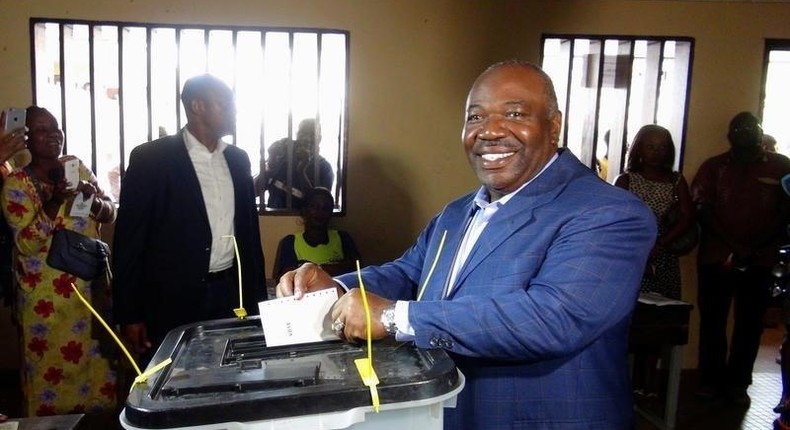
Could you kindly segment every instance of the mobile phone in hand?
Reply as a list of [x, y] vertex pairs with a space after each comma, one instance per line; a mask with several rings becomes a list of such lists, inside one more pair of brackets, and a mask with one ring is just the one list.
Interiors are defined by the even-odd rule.
[[22, 108], [18, 108], [10, 107], [5, 110], [5, 123], [4, 132], [7, 133], [14, 130], [25, 126], [26, 118], [26, 110]]
[[69, 159], [64, 162], [64, 173], [67, 184], [67, 189], [72, 190], [76, 189], [79, 182], [79, 161], [76, 159]]

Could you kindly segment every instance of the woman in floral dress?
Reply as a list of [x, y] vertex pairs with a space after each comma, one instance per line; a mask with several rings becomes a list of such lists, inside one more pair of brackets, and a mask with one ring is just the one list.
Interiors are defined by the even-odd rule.
[[[16, 248], [15, 258], [16, 303], [15, 316], [19, 325], [22, 360], [22, 383], [25, 414], [31, 416], [76, 413], [87, 413], [111, 410], [116, 406], [115, 374], [100, 353], [93, 328], [91, 313], [72, 290], [72, 282], [87, 300], [91, 300], [91, 283], [53, 268], [45, 262], [54, 230], [59, 227], [69, 229], [98, 239], [100, 223], [113, 221], [115, 214], [115, 207], [98, 188], [95, 175], [80, 162], [79, 167], [80, 180], [76, 190], [68, 190], [63, 173], [63, 162], [74, 157], [59, 158], [63, 145], [63, 136], [54, 117], [44, 108], [31, 107], [27, 109], [28, 147], [33, 158], [28, 166], [12, 173], [5, 181], [0, 198], [4, 215], [11, 229]], [[78, 193], [89, 199], [93, 197], [89, 216], [71, 216], [71, 208]]]

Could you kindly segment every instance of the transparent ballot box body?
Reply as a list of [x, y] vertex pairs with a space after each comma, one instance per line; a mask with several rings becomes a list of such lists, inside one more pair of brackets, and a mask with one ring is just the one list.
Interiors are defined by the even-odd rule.
[[366, 344], [350, 345], [339, 340], [267, 348], [259, 318], [254, 317], [243, 320], [233, 319], [210, 321], [179, 327], [168, 334], [151, 361], [149, 368], [171, 357], [172, 363], [151, 376], [146, 383], [134, 385], [119, 419], [125, 429], [179, 429], [184, 430], [255, 429], [323, 430], [338, 429], [442, 429], [444, 407], [454, 407], [456, 397], [463, 387], [464, 378], [444, 351], [419, 349], [410, 344], [381, 341], [373, 342], [373, 365], [380, 382], [377, 388], [381, 406], [378, 413], [373, 411], [370, 388], [363, 384], [353, 361], [367, 357]]

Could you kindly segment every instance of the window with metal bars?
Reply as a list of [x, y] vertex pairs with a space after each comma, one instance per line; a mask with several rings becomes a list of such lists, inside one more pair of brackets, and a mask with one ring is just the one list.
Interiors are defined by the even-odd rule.
[[[182, 86], [188, 78], [210, 72], [234, 89], [237, 114], [236, 132], [226, 140], [245, 150], [251, 159], [262, 213], [291, 214], [298, 206], [297, 186], [319, 185], [330, 189], [335, 199], [335, 212], [343, 215], [345, 203], [345, 177], [348, 113], [347, 102], [349, 59], [349, 35], [348, 31], [329, 29], [241, 27], [110, 22], [32, 18], [30, 22], [34, 103], [51, 111], [61, 126], [66, 137], [64, 153], [75, 155], [92, 168], [102, 186], [118, 199], [121, 181], [131, 150], [140, 144], [180, 130], [187, 121], [179, 100]], [[270, 155], [280, 149], [286, 165], [279, 179], [281, 189], [290, 190], [278, 204], [268, 204], [274, 183]], [[297, 128], [304, 121], [320, 124], [310, 136], [315, 141], [302, 159]], [[300, 184], [300, 175], [309, 182]], [[318, 182], [319, 173], [326, 181]]]
[[564, 122], [560, 144], [570, 149], [581, 161], [597, 171], [602, 178], [610, 183], [622, 172], [628, 148], [639, 128], [647, 124], [658, 124], [669, 130], [676, 145], [675, 170], [681, 170], [684, 150], [686, 123], [693, 54], [693, 39], [687, 38], [569, 35], [543, 35], [541, 56], [543, 68], [553, 80]]
[[765, 43], [763, 77], [763, 90], [761, 104], [761, 111], [762, 125], [764, 133], [774, 138], [776, 142], [774, 150], [786, 156], [790, 156], [790, 123], [787, 119], [790, 108], [790, 72], [790, 40], [768, 39]]

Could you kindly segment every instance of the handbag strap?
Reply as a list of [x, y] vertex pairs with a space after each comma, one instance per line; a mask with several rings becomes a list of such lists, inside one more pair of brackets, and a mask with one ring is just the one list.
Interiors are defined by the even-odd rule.
[[113, 279], [113, 275], [112, 273], [110, 261], [107, 255], [104, 259], [105, 267], [105, 274], [108, 285], [110, 285]]
[[676, 202], [680, 201], [679, 200], [679, 192], [678, 192], [680, 180], [681, 180], [682, 176], [679, 172], [672, 172], [675, 177], [673, 183], [673, 200]]
[[34, 173], [32, 169], [29, 164], [23, 168], [23, 169], [31, 179], [38, 194], [42, 205], [44, 204], [45, 200], [43, 191], [40, 182]]

